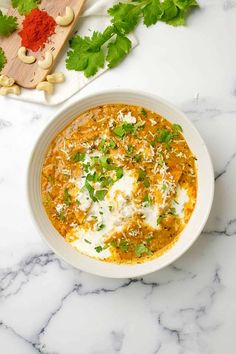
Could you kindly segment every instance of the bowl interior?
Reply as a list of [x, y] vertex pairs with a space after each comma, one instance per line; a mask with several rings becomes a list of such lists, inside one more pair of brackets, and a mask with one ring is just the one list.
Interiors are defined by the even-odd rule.
[[[108, 277], [121, 278], [126, 278], [140, 276], [161, 269], [175, 260], [183, 254], [192, 244], [200, 234], [207, 220], [212, 204], [214, 189], [214, 175], [211, 160], [207, 149], [203, 141], [198, 132], [186, 116], [181, 112], [169, 103], [158, 97], [149, 94], [130, 91], [117, 91], [100, 93], [86, 98], [67, 108], [58, 114], [42, 133], [37, 142], [32, 154], [29, 166], [28, 177], [28, 193], [31, 211], [42, 236], [49, 246], [56, 254], [75, 267], [82, 270], [95, 274]], [[120, 103], [137, 105], [158, 113], [170, 121], [182, 125], [184, 136], [190, 148], [197, 159], [198, 183], [198, 192], [196, 206], [189, 222], [183, 231], [179, 239], [168, 251], [159, 257], [143, 264], [127, 265], [121, 265], [109, 263], [93, 259], [76, 251], [67, 243], [63, 239], [52, 225], [47, 216], [41, 201], [40, 182], [40, 176], [45, 154], [51, 141], [58, 132], [74, 118], [79, 114], [90, 108], [109, 103]]]

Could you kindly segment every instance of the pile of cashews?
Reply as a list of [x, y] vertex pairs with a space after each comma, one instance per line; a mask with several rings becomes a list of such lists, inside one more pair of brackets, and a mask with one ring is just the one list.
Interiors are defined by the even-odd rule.
[[[61, 83], [65, 82], [65, 74], [58, 72], [47, 76], [45, 81], [40, 82], [36, 87], [37, 90], [43, 91], [49, 95], [53, 94], [54, 90], [54, 84]], [[22, 89], [17, 85], [15, 84], [15, 80], [4, 75], [0, 75], [0, 95], [6, 95], [11, 94], [20, 95]], [[70, 25], [73, 21], [75, 16], [73, 9], [68, 5], [65, 10], [65, 16], [57, 16], [55, 20], [59, 26], [66, 26]], [[43, 59], [38, 61], [38, 66], [44, 70], [48, 70], [52, 66], [53, 62], [53, 55], [51, 51], [46, 51]], [[33, 64], [37, 59], [32, 55], [27, 55], [27, 48], [23, 47], [19, 48], [17, 55], [22, 62], [26, 64]]]
[[0, 95], [3, 96], [10, 94], [20, 95], [21, 91], [21, 89], [17, 84], [16, 86], [15, 81], [14, 79], [9, 77], [5, 75], [0, 75]]

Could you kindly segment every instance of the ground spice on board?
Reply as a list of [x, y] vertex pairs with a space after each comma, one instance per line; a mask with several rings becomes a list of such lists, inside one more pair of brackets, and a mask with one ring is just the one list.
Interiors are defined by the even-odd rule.
[[37, 9], [33, 9], [25, 18], [22, 24], [23, 28], [19, 33], [22, 40], [22, 45], [28, 49], [30, 49], [35, 52], [39, 50], [44, 48], [45, 44], [50, 36], [55, 33], [56, 22], [53, 17], [49, 16], [47, 12]]

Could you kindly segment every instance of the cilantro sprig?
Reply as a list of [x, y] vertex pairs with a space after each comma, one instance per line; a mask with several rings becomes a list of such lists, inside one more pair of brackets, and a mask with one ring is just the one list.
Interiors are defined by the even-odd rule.
[[4, 67], [7, 62], [7, 60], [4, 52], [2, 48], [0, 46], [0, 73], [1, 71]]
[[38, 6], [41, 2], [41, 0], [11, 0], [13, 9], [14, 8], [18, 8], [17, 9], [20, 15], [26, 15], [34, 9], [38, 7]]
[[[134, 30], [140, 21], [143, 20], [144, 24], [148, 27], [155, 24], [159, 21], [175, 26], [184, 25], [188, 14], [192, 7], [198, 6], [196, 0], [134, 0], [129, 3], [118, 3], [108, 10], [108, 13], [111, 17], [111, 25], [106, 28], [103, 32], [94, 32], [91, 37], [82, 37], [78, 35], [74, 36], [70, 42], [70, 48], [67, 54], [66, 66], [68, 70], [83, 71], [86, 77], [94, 76], [100, 69], [104, 68], [106, 63], [110, 69], [119, 64], [128, 54], [131, 50], [132, 44], [127, 35]], [[13, 3], [18, 2], [22, 2], [22, 0], [12, 0]], [[37, 0], [27, 0], [27, 2], [37, 2]]]
[[12, 16], [3, 15], [2, 11], [0, 9], [0, 37], [6, 37], [8, 36], [16, 30], [18, 26], [17, 22], [17, 18]]

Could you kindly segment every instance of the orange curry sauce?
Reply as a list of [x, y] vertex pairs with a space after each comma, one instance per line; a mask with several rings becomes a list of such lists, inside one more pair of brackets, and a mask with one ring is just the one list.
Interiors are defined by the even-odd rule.
[[[80, 115], [61, 131], [53, 140], [48, 149], [42, 170], [41, 187], [43, 203], [48, 216], [54, 226], [66, 241], [82, 253], [106, 261], [120, 263], [140, 263], [158, 256], [170, 248], [177, 239], [188, 222], [194, 209], [197, 193], [197, 177], [195, 159], [185, 140], [180, 126], [169, 122], [159, 115], [141, 107], [118, 104], [98, 106]], [[186, 199], [181, 211], [178, 194], [180, 190], [184, 190]], [[128, 184], [133, 188], [128, 192]]]

